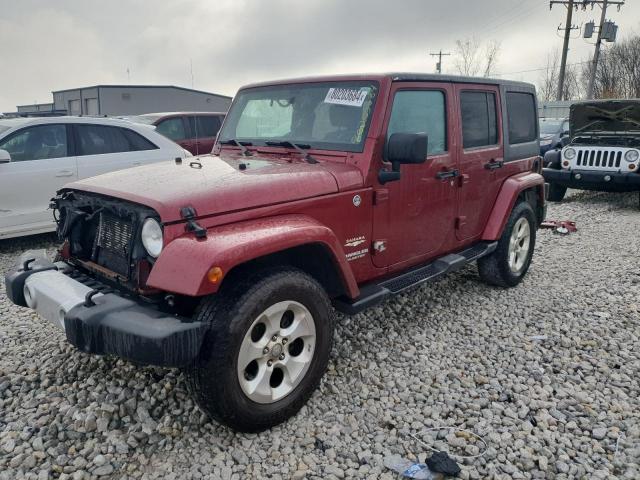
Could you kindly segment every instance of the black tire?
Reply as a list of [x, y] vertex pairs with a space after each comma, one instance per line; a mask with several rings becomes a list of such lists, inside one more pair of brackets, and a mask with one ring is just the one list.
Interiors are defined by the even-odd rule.
[[562, 186], [554, 183], [550, 183], [549, 186], [548, 196], [548, 200], [552, 202], [561, 202], [566, 194], [567, 187]]
[[[478, 260], [478, 269], [481, 279], [487, 284], [503, 287], [512, 287], [517, 285], [524, 277], [528, 270], [535, 247], [537, 222], [534, 210], [528, 202], [521, 202], [516, 205], [512, 211], [496, 249], [493, 253]], [[514, 273], [509, 266], [509, 245], [512, 233], [517, 222], [520, 218], [525, 218], [529, 225], [530, 238], [529, 249], [523, 266], [518, 272]]]
[[[186, 371], [187, 384], [198, 405], [212, 418], [236, 430], [244, 432], [259, 432], [281, 423], [297, 413], [318, 386], [326, 370], [332, 345], [334, 325], [334, 315], [328, 296], [320, 284], [303, 272], [293, 268], [257, 272], [252, 276], [235, 282], [222, 292], [204, 299], [197, 311], [195, 319], [206, 323], [209, 327], [200, 357], [193, 366]], [[286, 396], [272, 403], [259, 403], [252, 400], [243, 392], [237, 373], [238, 357], [243, 339], [256, 318], [270, 306], [282, 301], [295, 301], [305, 306], [312, 315], [316, 331], [315, 349], [308, 369], [297, 386]]]

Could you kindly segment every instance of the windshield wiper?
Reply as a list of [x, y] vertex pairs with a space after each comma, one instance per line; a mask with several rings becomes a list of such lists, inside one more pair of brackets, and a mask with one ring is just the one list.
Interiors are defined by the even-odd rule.
[[319, 162], [309, 154], [305, 149], [311, 149], [310, 145], [304, 144], [299, 144], [286, 140], [280, 141], [265, 141], [266, 145], [271, 146], [278, 146], [288, 148], [293, 148], [300, 153], [307, 162], [311, 164], [315, 164]]
[[244, 156], [250, 156], [254, 155], [245, 147], [248, 146], [252, 146], [252, 142], [241, 142], [235, 139], [232, 138], [227, 140], [223, 140], [219, 142], [222, 145], [234, 145], [239, 147], [241, 151]]

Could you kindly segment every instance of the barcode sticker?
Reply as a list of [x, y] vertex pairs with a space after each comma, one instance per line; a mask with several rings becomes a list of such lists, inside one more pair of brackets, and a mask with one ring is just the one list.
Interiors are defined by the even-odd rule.
[[360, 107], [362, 106], [369, 92], [369, 89], [330, 88], [324, 101], [326, 103]]

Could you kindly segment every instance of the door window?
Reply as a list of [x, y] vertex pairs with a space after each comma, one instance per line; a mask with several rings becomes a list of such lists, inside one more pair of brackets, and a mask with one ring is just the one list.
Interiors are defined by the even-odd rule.
[[210, 116], [201, 115], [197, 116], [192, 116], [188, 117], [192, 138], [210, 138], [216, 136], [220, 127], [220, 119], [216, 116]]
[[113, 153], [134, 151], [155, 149], [157, 147], [137, 133], [127, 129], [115, 127], [99, 125], [77, 125], [78, 145], [78, 155], [92, 155]]
[[496, 145], [498, 142], [496, 106], [495, 94], [490, 92], [468, 91], [460, 93], [460, 98], [462, 123], [463, 145], [464, 149]]
[[534, 96], [528, 93], [508, 92], [506, 97], [509, 134], [509, 142], [511, 145], [529, 142], [537, 140], [536, 115]]
[[446, 151], [446, 116], [444, 92], [435, 90], [398, 90], [395, 95], [387, 132], [387, 139], [394, 133], [428, 133], [428, 154], [438, 154]]
[[66, 129], [64, 125], [56, 124], [58, 125], [43, 125], [26, 128], [12, 135], [6, 139], [0, 141], [0, 148], [9, 152], [13, 161], [23, 161], [65, 157], [68, 155], [68, 151]]
[[186, 139], [187, 137], [185, 130], [183, 121], [181, 117], [174, 117], [163, 121], [158, 124], [156, 128], [157, 132], [174, 141], [178, 141]]

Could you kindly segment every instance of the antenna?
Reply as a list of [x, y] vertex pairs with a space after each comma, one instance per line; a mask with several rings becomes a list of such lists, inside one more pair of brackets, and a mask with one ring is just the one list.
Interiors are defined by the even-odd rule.
[[194, 80], [193, 67], [193, 63], [191, 57], [190, 60], [190, 67], [191, 83], [191, 87], [194, 88]]

